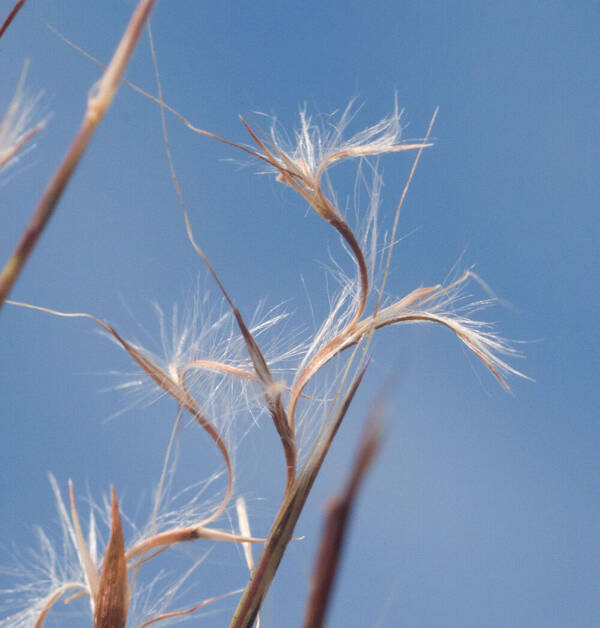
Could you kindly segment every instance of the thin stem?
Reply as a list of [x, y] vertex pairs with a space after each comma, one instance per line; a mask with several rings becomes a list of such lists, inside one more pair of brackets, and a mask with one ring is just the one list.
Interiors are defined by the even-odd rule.
[[17, 0], [17, 1], [0, 27], [0, 39], [4, 34], [5, 32], [25, 3], [26, 0]]
[[128, 561], [152, 549], [165, 546], [170, 546], [175, 544], [203, 539], [214, 541], [220, 541], [240, 543], [264, 543], [266, 539], [239, 535], [224, 531], [204, 527], [203, 525], [194, 525], [189, 527], [176, 528], [157, 534], [139, 543], [130, 550], [126, 555]]
[[[331, 218], [327, 220], [342, 235], [352, 250], [358, 264], [361, 289], [357, 310], [349, 323], [339, 334], [323, 347], [318, 352], [298, 376], [293, 387], [288, 408], [289, 423], [293, 426], [297, 403], [305, 387], [310, 380], [331, 357], [338, 353], [346, 338], [352, 335], [355, 328], [364, 312], [369, 291], [368, 271], [364, 254], [353, 233], [345, 222], [340, 218]], [[397, 150], [404, 150], [419, 149], [416, 156], [396, 209], [391, 238], [391, 245], [388, 252], [384, 274], [373, 316], [377, 315], [383, 295], [391, 263], [391, 258], [400, 212], [421, 156], [424, 149], [432, 145], [428, 142], [439, 108], [436, 107], [422, 144], [398, 145]], [[320, 191], [320, 181], [327, 167], [334, 161], [349, 157], [342, 152], [333, 156], [322, 164], [315, 178]], [[325, 202], [330, 202], [325, 198]]]
[[87, 587], [83, 584], [78, 582], [74, 582], [65, 584], [55, 591], [48, 599], [37, 618], [32, 628], [41, 628], [41, 627], [53, 605], [68, 591], [75, 588], [80, 588], [87, 591]]
[[69, 318], [87, 318], [93, 321], [115, 339], [148, 376], [183, 408], [190, 413], [196, 422], [207, 432], [222, 454], [227, 470], [228, 478], [225, 496], [217, 509], [202, 524], [209, 523], [218, 517], [224, 510], [231, 496], [233, 488], [233, 467], [227, 446], [216, 429], [187, 390], [185, 386], [185, 374], [183, 374], [183, 381], [175, 381], [134, 346], [126, 340], [111, 326], [92, 315], [85, 313], [66, 313], [39, 306], [13, 301], [7, 301], [11, 304], [26, 308], [45, 312], [57, 316]]
[[[243, 151], [261, 160], [266, 161], [264, 157], [258, 153], [244, 146], [223, 138], [209, 131], [207, 131], [196, 126], [175, 109], [161, 99], [154, 96], [127, 79], [123, 78], [122, 82], [136, 92], [160, 106], [174, 116], [190, 130], [195, 133], [211, 138], [221, 143]], [[52, 32], [69, 46], [101, 68], [105, 70], [106, 66], [92, 55], [69, 39], [61, 33], [53, 26], [47, 23], [46, 25]]]
[[12, 160], [23, 147], [26, 143], [30, 141], [44, 126], [43, 122], [39, 123], [25, 134], [16, 145], [14, 145], [10, 151], [0, 160], [0, 169], [1, 169]]
[[229, 628], [251, 628], [255, 620], [263, 600], [269, 588], [289, 542], [292, 537], [293, 531], [334, 437], [364, 376], [366, 366], [351, 384], [335, 414], [334, 418], [325, 437], [297, 477], [292, 489], [287, 495], [272, 526], [269, 536], [250, 580], [239, 603]]
[[144, 25], [156, 0], [141, 0], [133, 14], [131, 19], [107, 69], [88, 100], [88, 104], [81, 126], [57, 171], [50, 181], [15, 249], [0, 274], [0, 309], [6, 299], [56, 207], [60, 198], [97, 127], [113, 100], [128, 62], [132, 55]]
[[180, 405], [177, 410], [176, 419], [172, 429], [164, 459], [161, 474], [155, 495], [154, 505], [151, 518], [151, 524], [153, 533], [156, 534], [157, 526], [158, 516], [169, 469], [169, 464], [172, 452], [175, 442], [176, 436], [181, 426], [182, 418], [182, 408]]
[[177, 617], [188, 615], [202, 608], [211, 603], [242, 592], [242, 589], [236, 590], [210, 598], [188, 609], [173, 611], [159, 615], [139, 625], [137, 628], [145, 628], [157, 622]]
[[[286, 482], [284, 496], [290, 491], [296, 475], [297, 455], [294, 433], [288, 424], [287, 416], [281, 399], [281, 395], [276, 386], [266, 360], [255, 338], [245, 323], [240, 312], [233, 302], [204, 251], [197, 243], [194, 237], [189, 216], [175, 169], [167, 130], [163, 104], [160, 105], [161, 125], [164, 143], [173, 183], [183, 213], [188, 237], [194, 249], [201, 258], [212, 276], [232, 311], [244, 340], [258, 380], [262, 387], [265, 401], [282, 444], [286, 465]], [[155, 50], [150, 29], [149, 27], [150, 44], [159, 98], [162, 104], [162, 89]]]
[[414, 160], [408, 177], [405, 184], [399, 201], [396, 208], [393, 226], [390, 238], [390, 244], [387, 255], [383, 279], [379, 292], [379, 297], [374, 310], [374, 316], [378, 312], [384, 292], [391, 264], [391, 260], [397, 228], [402, 207], [412, 181], [415, 172], [425, 147], [430, 146], [428, 142], [431, 132], [439, 111], [439, 107], [436, 107], [423, 141], [423, 145], [419, 148], [416, 156]]
[[379, 445], [380, 435], [377, 417], [372, 416], [368, 422], [361, 439], [359, 448], [345, 488], [341, 494], [334, 497], [328, 503], [326, 520], [316, 561], [309, 599], [302, 628], [321, 628], [324, 624], [325, 616], [338, 569], [345, 537], [347, 533], [349, 520], [359, 487], [375, 456]]

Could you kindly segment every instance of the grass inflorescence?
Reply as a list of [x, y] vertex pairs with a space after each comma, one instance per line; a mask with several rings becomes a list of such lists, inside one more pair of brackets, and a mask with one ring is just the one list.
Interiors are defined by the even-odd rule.
[[[306, 110], [301, 110], [297, 129], [288, 135], [275, 122], [266, 132], [242, 119], [250, 144], [240, 145], [198, 128], [164, 102], [154, 47], [151, 42], [157, 80], [157, 96], [147, 94], [161, 109], [165, 147], [191, 247], [198, 253], [222, 296], [225, 305], [211, 308], [204, 295], [194, 298], [192, 308], [182, 315], [176, 306], [169, 317], [158, 307], [159, 349], [144, 346], [95, 314], [70, 312], [14, 301], [8, 303], [65, 318], [84, 318], [101, 329], [130, 360], [136, 372], [117, 386], [171, 399], [177, 416], [156, 487], [148, 522], [128, 528], [114, 486], [102, 505], [91, 504], [87, 522], [83, 523], [74, 483], [69, 483], [67, 500], [53, 476], [51, 482], [57, 505], [62, 539], [55, 540], [42, 530], [38, 532], [39, 550], [13, 572], [16, 585], [5, 593], [13, 608], [0, 622], [0, 626], [40, 628], [62, 599], [71, 608], [84, 603], [89, 625], [98, 628], [144, 627], [189, 619], [212, 602], [227, 596], [240, 597], [229, 626], [236, 628], [257, 625], [260, 608], [294, 533], [297, 522], [334, 439], [363, 381], [373, 350], [372, 338], [383, 329], [409, 323], [433, 323], [448, 330], [481, 361], [502, 386], [508, 389], [508, 377], [522, 375], [507, 361], [516, 351], [487, 324], [473, 317], [492, 299], [469, 300], [466, 287], [479, 279], [469, 270], [449, 283], [417, 287], [403, 295], [389, 295], [386, 284], [391, 265], [400, 211], [422, 152], [433, 144], [430, 138], [436, 111], [422, 140], [403, 141], [402, 115], [396, 101], [390, 116], [350, 136], [346, 129], [357, 113], [352, 103], [339, 115], [316, 124]], [[260, 170], [299, 195], [316, 216], [334, 230], [352, 261], [353, 273], [333, 270], [339, 287], [330, 300], [330, 310], [313, 331], [281, 340], [280, 327], [289, 314], [279, 307], [248, 321], [195, 237], [174, 168], [165, 122], [166, 114], [173, 114], [194, 132], [227, 145], [257, 161]], [[154, 2], [145, 0], [139, 4], [110, 64], [90, 95], [82, 126], [36, 209], [30, 223], [0, 276], [0, 306], [8, 295], [41, 234], [90, 139], [110, 105]], [[247, 584], [189, 606], [177, 607], [178, 592], [195, 577], [202, 560], [166, 582], [145, 579], [145, 570], [171, 548], [201, 540], [240, 546], [250, 575]], [[239, 435], [266, 416], [279, 440], [283, 495], [267, 536], [254, 536], [245, 500], [236, 490], [236, 457]], [[322, 626], [356, 492], [379, 447], [381, 407], [376, 403], [343, 491], [330, 504], [303, 625]], [[206, 434], [220, 455], [222, 467], [203, 483], [191, 483], [184, 499], [172, 499], [171, 482], [177, 460], [174, 450], [184, 416]], [[412, 169], [396, 209], [392, 233], [384, 243], [376, 230], [381, 180], [375, 159], [382, 154], [412, 155]], [[6, 167], [43, 124], [34, 122], [33, 103], [25, 101], [21, 83], [0, 127], [0, 168]], [[329, 171], [340, 162], [354, 162], [361, 182], [366, 169], [372, 173], [362, 224], [356, 227], [340, 208]], [[241, 415], [253, 417], [241, 431], [235, 428]]]

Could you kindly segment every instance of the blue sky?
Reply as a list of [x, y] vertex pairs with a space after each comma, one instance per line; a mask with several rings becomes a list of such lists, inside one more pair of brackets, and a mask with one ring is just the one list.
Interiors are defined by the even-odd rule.
[[[499, 298], [500, 305], [480, 313], [526, 356], [513, 363], [535, 381], [511, 378], [508, 395], [446, 329], [407, 326], [382, 332], [365, 382], [316, 485], [295, 533], [305, 539], [291, 546], [263, 611], [264, 626], [299, 626], [325, 502], [343, 483], [367, 410], [384, 382], [391, 382], [384, 447], [361, 493], [330, 615], [331, 626], [500, 627], [593, 627], [600, 622], [599, 462], [600, 430], [597, 412], [599, 235], [599, 6], [596, 2], [220, 2], [160, 1], [151, 21], [166, 101], [195, 124], [239, 143], [250, 141], [237, 116], [268, 128], [267, 113], [291, 131], [303, 106], [316, 116], [344, 108], [353, 97], [358, 105], [350, 133], [376, 122], [392, 110], [395, 95], [404, 111], [405, 139], [422, 137], [436, 106], [435, 145], [425, 151], [403, 209], [387, 291], [400, 297], [418, 286], [441, 282], [472, 266]], [[112, 372], [134, 372], [131, 361], [90, 324], [5, 306], [0, 316], [2, 345], [0, 454], [1, 536], [5, 559], [35, 545], [35, 524], [56, 533], [56, 509], [47, 474], [53, 472], [62, 489], [72, 477], [85, 509], [86, 494], [100, 501], [113, 482], [131, 519], [144, 520], [176, 409], [167, 400], [114, 415], [131, 404]], [[157, 342], [156, 301], [168, 315], [174, 303], [184, 304], [194, 292], [208, 290], [218, 311], [221, 299], [186, 238], [163, 147], [158, 107], [124, 86], [104, 120], [14, 292], [13, 298], [65, 311], [89, 312], [112, 323], [128, 337]], [[175, 164], [197, 237], [241, 311], [250, 318], [260, 300], [291, 312], [285, 331], [309, 330], [329, 309], [325, 267], [333, 258], [352, 271], [337, 237], [304, 203], [243, 155], [192, 133], [171, 117], [167, 120]], [[43, 90], [38, 111], [49, 120], [32, 149], [1, 178], [0, 254], [6, 259], [81, 120], [87, 94], [100, 72], [46, 27], [46, 21], [101, 61], [108, 60], [135, 4], [132, 0], [88, 2], [30, 0], [0, 43], [0, 108], [6, 109], [26, 59], [31, 60], [26, 85], [30, 95]], [[268, 421], [263, 421], [237, 445], [238, 489], [248, 500], [254, 532], [265, 535], [280, 496], [282, 457]], [[246, 571], [239, 550], [218, 546], [198, 569], [188, 600], [202, 599], [243, 585]], [[207, 440], [188, 427], [182, 435], [178, 483], [201, 481], [219, 462]], [[380, 230], [388, 231], [413, 155], [401, 153], [380, 158], [383, 183]], [[126, 76], [151, 93], [155, 88], [148, 38], [144, 35]], [[353, 216], [354, 170], [344, 165], [332, 174], [341, 208]], [[227, 625], [235, 602], [226, 601], [193, 625]], [[198, 559], [208, 545], [176, 553], [175, 560]], [[69, 626], [60, 609], [52, 625]], [[1, 16], [13, 5], [1, 0]], [[473, 285], [475, 299], [486, 295]]]

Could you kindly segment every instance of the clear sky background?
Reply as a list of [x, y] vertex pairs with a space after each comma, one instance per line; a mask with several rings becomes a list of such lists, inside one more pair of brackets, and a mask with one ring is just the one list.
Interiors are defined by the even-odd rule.
[[[383, 381], [391, 381], [384, 446], [361, 493], [331, 611], [330, 626], [448, 628], [594, 627], [600, 625], [600, 431], [598, 405], [600, 53], [600, 3], [591, 1], [427, 2], [273, 2], [160, 0], [151, 20], [166, 101], [197, 125], [237, 142], [249, 142], [237, 115], [268, 125], [256, 112], [277, 116], [284, 128], [293, 129], [300, 106], [315, 114], [342, 109], [355, 96], [360, 107], [350, 131], [375, 123], [393, 109], [394, 94], [405, 111], [405, 138], [422, 138], [436, 106], [435, 146], [425, 152], [403, 210], [388, 292], [400, 296], [421, 285], [437, 283], [472, 265], [503, 302], [483, 314], [526, 355], [514, 365], [536, 381], [511, 379], [508, 395], [446, 329], [405, 327], [386, 331], [375, 348], [373, 364], [295, 532], [306, 539], [291, 546], [263, 610], [263, 626], [299, 626], [326, 498], [341, 487], [366, 414]], [[56, 534], [56, 508], [46, 474], [53, 472], [62, 489], [72, 477], [85, 514], [87, 494], [100, 501], [113, 482], [128, 516], [138, 524], [146, 517], [175, 410], [170, 401], [135, 406], [114, 419], [133, 399], [113, 388], [124, 380], [110, 373], [136, 371], [128, 357], [85, 320], [67, 320], [6, 306], [0, 314], [0, 474], [2, 563], [35, 545], [35, 524]], [[158, 342], [154, 301], [168, 313], [196, 290], [209, 290], [218, 309], [221, 299], [187, 241], [162, 142], [159, 107], [124, 86], [100, 128], [13, 293], [13, 298], [65, 311], [89, 312], [113, 324], [128, 337]], [[270, 307], [283, 302], [290, 315], [285, 330], [310, 329], [327, 311], [328, 292], [323, 267], [333, 257], [352, 270], [336, 236], [302, 202], [238, 152], [195, 135], [171, 117], [168, 122], [176, 167], [197, 237], [241, 310], [250, 317], [261, 299]], [[32, 96], [43, 90], [38, 110], [49, 122], [35, 144], [0, 180], [0, 256], [7, 258], [80, 122], [88, 93], [100, 70], [45, 27], [47, 22], [101, 60], [108, 61], [135, 4], [132, 0], [30, 0], [0, 43], [0, 108], [6, 110], [26, 58], [30, 60], [26, 88]], [[266, 534], [282, 489], [282, 456], [267, 419], [238, 445], [239, 492], [246, 497], [255, 534]], [[198, 569], [186, 598], [193, 601], [243, 586], [246, 576], [239, 549], [218, 546]], [[183, 433], [179, 483], [203, 480], [219, 461], [207, 440], [188, 427]], [[384, 158], [381, 229], [388, 229], [413, 156], [404, 152]], [[151, 93], [155, 88], [148, 38], [144, 35], [126, 76]], [[189, 625], [226, 626], [236, 602], [228, 599]], [[335, 178], [341, 206], [353, 212], [353, 171], [342, 167]], [[83, 626], [81, 617], [68, 624], [61, 606], [47, 625]], [[199, 558], [209, 546], [199, 543], [176, 556]], [[14, 2], [1, 0], [0, 17]]]

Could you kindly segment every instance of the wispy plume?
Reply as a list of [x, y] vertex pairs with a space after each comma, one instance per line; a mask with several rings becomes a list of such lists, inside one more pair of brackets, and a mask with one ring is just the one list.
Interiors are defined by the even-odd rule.
[[[319, 116], [320, 121], [316, 123], [305, 107], [299, 112], [299, 123], [290, 140], [274, 120], [270, 130], [270, 143], [274, 154], [278, 156], [284, 169], [317, 179], [328, 166], [338, 161], [400, 151], [409, 150], [412, 146], [407, 142], [402, 142], [402, 113], [395, 99], [392, 113], [376, 123], [348, 137], [346, 133], [348, 127], [360, 109], [353, 99], [342, 112]], [[281, 168], [275, 168], [279, 173]]]
[[27, 96], [24, 87], [29, 63], [26, 62], [12, 99], [0, 123], [0, 171], [4, 170], [17, 162], [25, 147], [39, 131], [43, 129], [46, 122], [45, 118], [40, 119], [38, 112], [39, 101], [42, 96], [41, 92], [34, 96]]
[[[130, 340], [129, 344], [154, 364], [176, 385], [184, 384], [208, 415], [214, 417], [214, 423], [225, 437], [233, 429], [233, 440], [248, 429], [253, 421], [258, 420], [264, 409], [252, 364], [247, 352], [244, 339], [238, 328], [232, 312], [219, 305], [209, 292], [198, 287], [182, 307], [175, 303], [168, 315], [158, 304], [154, 304], [158, 330], [154, 338], [150, 332], [145, 333], [146, 341]], [[295, 332], [289, 333], [286, 322], [290, 314], [281, 306], [268, 309], [260, 303], [249, 324], [250, 331], [262, 344], [267, 362], [277, 377], [284, 379], [293, 367], [297, 357], [304, 349]], [[136, 371], [123, 373], [113, 372], [120, 381], [114, 387], [124, 390], [132, 401], [131, 406], [138, 403], [146, 405], [169, 393], [164, 388]], [[121, 347], [120, 341], [108, 332], [108, 337]]]

